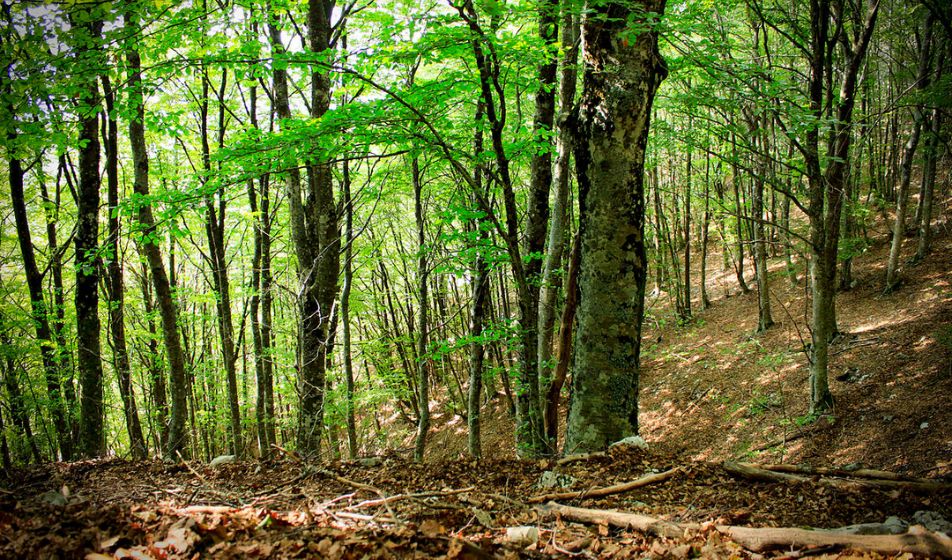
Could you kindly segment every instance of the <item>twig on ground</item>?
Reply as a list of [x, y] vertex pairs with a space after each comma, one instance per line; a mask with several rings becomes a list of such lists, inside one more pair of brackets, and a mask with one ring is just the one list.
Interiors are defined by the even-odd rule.
[[546, 494], [532, 497], [527, 500], [527, 503], [540, 503], [553, 500], [562, 500], [580, 498], [589, 498], [600, 497], [624, 492], [668, 479], [681, 470], [680, 468], [675, 468], [664, 472], [651, 474], [630, 482], [623, 483], [605, 487], [573, 492], [566, 492]]

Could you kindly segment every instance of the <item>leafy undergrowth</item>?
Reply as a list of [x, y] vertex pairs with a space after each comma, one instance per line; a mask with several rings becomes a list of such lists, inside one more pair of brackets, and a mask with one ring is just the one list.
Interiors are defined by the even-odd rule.
[[[535, 486], [548, 468], [575, 479], [571, 490], [584, 490], [636, 479], [649, 472], [681, 467], [671, 479], [604, 498], [564, 500], [560, 503], [591, 508], [624, 510], [673, 521], [758, 526], [836, 527], [865, 522], [880, 522], [893, 515], [909, 520], [915, 511], [928, 510], [952, 519], [952, 493], [838, 489], [813, 480], [797, 483], [761, 483], [734, 479], [717, 463], [682, 462], [678, 457], [655, 450], [620, 448], [603, 457], [558, 466], [541, 461], [491, 460], [479, 462], [461, 460], [415, 464], [393, 454], [372, 465], [343, 461], [310, 467], [290, 458], [274, 462], [237, 462], [218, 467], [111, 460], [37, 466], [9, 473], [0, 492], [0, 558], [369, 558], [662, 557], [758, 558], [715, 531], [686, 532], [683, 538], [655, 538], [602, 525], [584, 525], [543, 517], [529, 504], [531, 497], [547, 492]], [[507, 536], [507, 527], [536, 526], [538, 538], [515, 542]], [[766, 554], [791, 556], [790, 550]]]

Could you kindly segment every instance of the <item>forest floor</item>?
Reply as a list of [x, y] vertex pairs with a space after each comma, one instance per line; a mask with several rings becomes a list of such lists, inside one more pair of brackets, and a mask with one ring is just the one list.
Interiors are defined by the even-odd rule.
[[[643, 361], [641, 427], [649, 448], [619, 447], [602, 456], [561, 464], [552, 461], [519, 461], [512, 458], [512, 421], [499, 402], [484, 415], [484, 448], [493, 458], [477, 462], [463, 458], [465, 422], [434, 409], [436, 428], [426, 464], [414, 464], [404, 453], [387, 452], [370, 459], [307, 465], [289, 454], [268, 462], [236, 462], [213, 468], [200, 462], [173, 465], [156, 461], [135, 463], [117, 459], [36, 466], [0, 474], [0, 558], [431, 558], [602, 557], [625, 558], [758, 558], [762, 557], [911, 558], [908, 547], [871, 553], [834, 545], [785, 544], [767, 550], [729, 534], [727, 526], [836, 528], [863, 523], [882, 523], [893, 516], [909, 523], [925, 523], [932, 530], [952, 532], [952, 456], [952, 237], [948, 223], [940, 220], [932, 254], [923, 264], [903, 266], [904, 285], [894, 294], [882, 295], [887, 231], [870, 231], [873, 244], [854, 261], [855, 286], [837, 296], [839, 325], [844, 334], [834, 343], [831, 376], [836, 409], [820, 419], [807, 417], [807, 365], [800, 337], [806, 338], [803, 279], [791, 286], [778, 259], [772, 274], [774, 329], [756, 335], [756, 294], [738, 294], [735, 277], [712, 259], [708, 288], [714, 304], [685, 326], [676, 325], [659, 297], [646, 325]], [[795, 464], [844, 469], [832, 474], [778, 482], [757, 481], [726, 471], [724, 461]], [[556, 498], [559, 504], [599, 510], [600, 520], [578, 523], [543, 509], [552, 492], [586, 492], [656, 474], [668, 473], [634, 490]], [[932, 486], [873, 484], [845, 472], [859, 467], [946, 481]], [[631, 512], [655, 518], [646, 531], [609, 525], [604, 509]], [[952, 541], [931, 535], [902, 542], [930, 546], [936, 555], [952, 555]]]

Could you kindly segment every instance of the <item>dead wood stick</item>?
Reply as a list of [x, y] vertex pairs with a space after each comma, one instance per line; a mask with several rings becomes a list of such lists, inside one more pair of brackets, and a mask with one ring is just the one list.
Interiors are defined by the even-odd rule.
[[474, 486], [464, 488], [441, 491], [436, 491], [405, 494], [398, 494], [374, 500], [367, 500], [346, 508], [348, 510], [354, 510], [369, 507], [375, 507], [406, 499], [414, 499], [430, 497], [447, 496], [471, 492], [475, 490]]
[[777, 446], [785, 444], [802, 438], [809, 434], [809, 432], [799, 431], [797, 433], [790, 436], [775, 440], [756, 448], [751, 451], [755, 452], [759, 452], [767, 450]]
[[[715, 529], [750, 551], [757, 552], [787, 547], [831, 546], [857, 549], [888, 554], [912, 553], [933, 556], [952, 557], [952, 537], [939, 533], [931, 532], [920, 526], [913, 526], [907, 533], [899, 535], [859, 535], [837, 530], [810, 530], [795, 528], [756, 528], [720, 525]], [[672, 537], [683, 537], [688, 532], [701, 529], [700, 525], [692, 523], [675, 523], [648, 516], [623, 512], [572, 507], [551, 502], [536, 508], [544, 517], [558, 517], [572, 521], [594, 524], [606, 524], [620, 528], [631, 529], [650, 535]]]
[[944, 484], [933, 479], [904, 476], [894, 472], [871, 469], [861, 469], [851, 470], [787, 464], [757, 464], [747, 463], [751, 466], [771, 471], [812, 475], [820, 475], [894, 481], [899, 482], [909, 482], [925, 484]]
[[624, 492], [668, 479], [681, 470], [679, 468], [675, 468], [664, 472], [651, 474], [632, 481], [601, 488], [571, 492], [554, 493], [541, 495], [529, 498], [526, 503], [540, 503], [553, 500], [563, 500], [568, 499], [600, 497]]
[[572, 454], [564, 457], [556, 461], [556, 466], [561, 466], [575, 462], [589, 460], [591, 459], [607, 457], [607, 452], [591, 452], [593, 453]]
[[644, 515], [610, 510], [601, 510], [575, 507], [562, 505], [552, 501], [542, 506], [537, 506], [536, 509], [545, 517], [557, 517], [578, 522], [594, 524], [605, 524], [616, 527], [635, 530], [646, 534], [667, 537], [683, 537], [686, 530], [699, 528], [698, 524], [680, 524]]
[[376, 494], [385, 499], [387, 496], [383, 491], [371, 485], [351, 480], [325, 469], [322, 469], [317, 472], [323, 475], [333, 479], [343, 484], [359, 489], [368, 491]]
[[323, 475], [327, 476], [343, 484], [359, 489], [371, 492], [377, 494], [383, 501], [381, 502], [387, 509], [392, 518], [397, 519], [395, 512], [390, 507], [389, 502], [386, 501], [389, 496], [381, 490], [371, 485], [362, 483], [348, 479], [330, 471], [325, 469], [322, 469], [317, 472]]
[[922, 555], [952, 557], [952, 538], [941, 533], [931, 532], [920, 526], [913, 526], [907, 533], [899, 535], [858, 535], [835, 531], [810, 530], [795, 528], [758, 528], [727, 526], [716, 526], [717, 530], [753, 553], [779, 548], [817, 546], [833, 546], [858, 549], [885, 554], [899, 554], [908, 552]]
[[[853, 490], [865, 488], [899, 488], [922, 491], [935, 491], [952, 490], [952, 485], [934, 481], [913, 481], [867, 478], [856, 479], [834, 478], [834, 476], [850, 476], [847, 471], [841, 471], [845, 474], [833, 474], [832, 470], [825, 477], [819, 470], [808, 475], [792, 473], [809, 471], [799, 471], [793, 468], [776, 469], [769, 469], [762, 466], [746, 463], [723, 462], [723, 466], [726, 471], [735, 476], [756, 480], [771, 482], [802, 482], [814, 480], [818, 483], [845, 490]], [[772, 467], [777, 465], [767, 465]]]

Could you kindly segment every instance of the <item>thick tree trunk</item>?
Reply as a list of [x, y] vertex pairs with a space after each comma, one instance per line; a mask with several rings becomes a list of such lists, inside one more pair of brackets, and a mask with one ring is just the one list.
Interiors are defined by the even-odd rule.
[[[580, 115], [580, 132], [575, 150], [580, 194], [580, 261], [578, 321], [575, 348], [575, 366], [565, 448], [566, 454], [603, 450], [612, 442], [637, 433], [640, 343], [647, 266], [644, 239], [643, 165], [653, 99], [658, 86], [667, 71], [658, 49], [656, 32], [644, 31], [635, 39], [626, 32], [629, 20], [644, 21], [645, 17], [627, 4], [610, 2], [590, 5], [581, 29], [585, 59], [584, 85]], [[636, 3], [647, 12], [661, 13], [665, 0]]]
[[[469, 335], [472, 340], [469, 350], [469, 380], [467, 400], [468, 453], [476, 459], [482, 458], [481, 445], [481, 398], [486, 346], [481, 339], [489, 308], [489, 267], [483, 253], [490, 241], [487, 223], [474, 219], [474, 229], [477, 234], [475, 258], [472, 267], [473, 280], [472, 307], [470, 318]], [[483, 152], [484, 139], [481, 123], [484, 113], [484, 103], [478, 102], [474, 120], [476, 124], [473, 149], [476, 154]], [[483, 179], [483, 169], [480, 165], [474, 172], [475, 188], [482, 192], [484, 188]], [[473, 198], [478, 207], [478, 196], [474, 193]]]
[[[75, 264], [76, 268], [75, 301], [77, 326], [78, 368], [81, 389], [79, 451], [87, 457], [96, 457], [105, 453], [103, 384], [100, 329], [101, 325], [98, 313], [100, 272], [98, 235], [99, 231], [100, 169], [99, 113], [95, 109], [100, 102], [97, 79], [88, 79], [80, 98], [81, 112], [79, 140], [80, 176], [77, 195], [77, 222], [75, 240]], [[91, 45], [97, 44], [101, 33], [102, 22], [92, 21], [82, 25]], [[81, 54], [93, 60], [98, 47], [94, 46], [82, 50]]]
[[[836, 114], [836, 123], [829, 133], [829, 151], [832, 156], [824, 172], [821, 166], [818, 126], [808, 130], [801, 149], [804, 155], [809, 183], [809, 207], [812, 283], [813, 287], [812, 344], [810, 371], [811, 398], [810, 413], [818, 414], [829, 410], [834, 405], [828, 379], [829, 342], [837, 331], [835, 308], [835, 281], [841, 218], [850, 145], [852, 138], [851, 128], [858, 72], [866, 53], [878, 13], [879, 5], [877, 1], [869, 9], [859, 35], [847, 48], [850, 52], [843, 75], [837, 103], [834, 107]], [[811, 48], [809, 88], [810, 94], [810, 109], [819, 122], [824, 116], [824, 94], [828, 81], [833, 78], [828, 73], [829, 26], [832, 14], [829, 2], [811, 3]]]
[[114, 367], [117, 376], [132, 456], [136, 459], [145, 459], [148, 450], [140, 422], [131, 379], [131, 369], [126, 339], [124, 320], [124, 301], [123, 272], [119, 243], [120, 229], [118, 150], [118, 124], [113, 116], [114, 106], [114, 95], [108, 75], [103, 73], [102, 80], [106, 103], [108, 125], [106, 143], [107, 162], [106, 166], [108, 201], [108, 251], [110, 258], [107, 267], [106, 289], [109, 301], [109, 326], [112, 340]]
[[[131, 105], [136, 109], [129, 125], [129, 133], [134, 165], [134, 190], [140, 200], [136, 215], [143, 234], [138, 246], [149, 267], [159, 307], [171, 381], [171, 409], [169, 433], [165, 446], [166, 459], [174, 460], [177, 454], [187, 454], [189, 438], [186, 423], [188, 411], [188, 380], [185, 369], [185, 360], [177, 324], [177, 312], [169, 278], [162, 257], [149, 195], [149, 162], [146, 148], [144, 122], [145, 113], [141, 75], [141, 64], [138, 50], [130, 48], [127, 52]], [[131, 42], [137, 41], [140, 30], [134, 14], [126, 13], [126, 31]]]
[[[340, 255], [337, 209], [333, 193], [331, 168], [327, 162], [308, 162], [307, 193], [302, 193], [300, 173], [293, 167], [288, 170], [288, 195], [293, 245], [297, 259], [301, 314], [300, 335], [299, 339], [301, 360], [298, 382], [299, 416], [297, 439], [299, 452], [319, 458], [324, 416], [324, 404], [328, 348], [332, 335], [331, 327], [337, 289]], [[335, 2], [326, 0], [309, 0], [307, 45], [312, 53], [320, 54], [330, 47], [331, 27], [330, 22]], [[331, 82], [326, 72], [315, 69], [311, 75], [310, 118], [321, 119], [330, 107]], [[288, 119], [291, 115], [288, 100], [287, 71], [274, 68], [274, 106], [279, 118]], [[284, 55], [280, 32], [275, 24], [270, 23], [272, 48], [276, 55]]]

